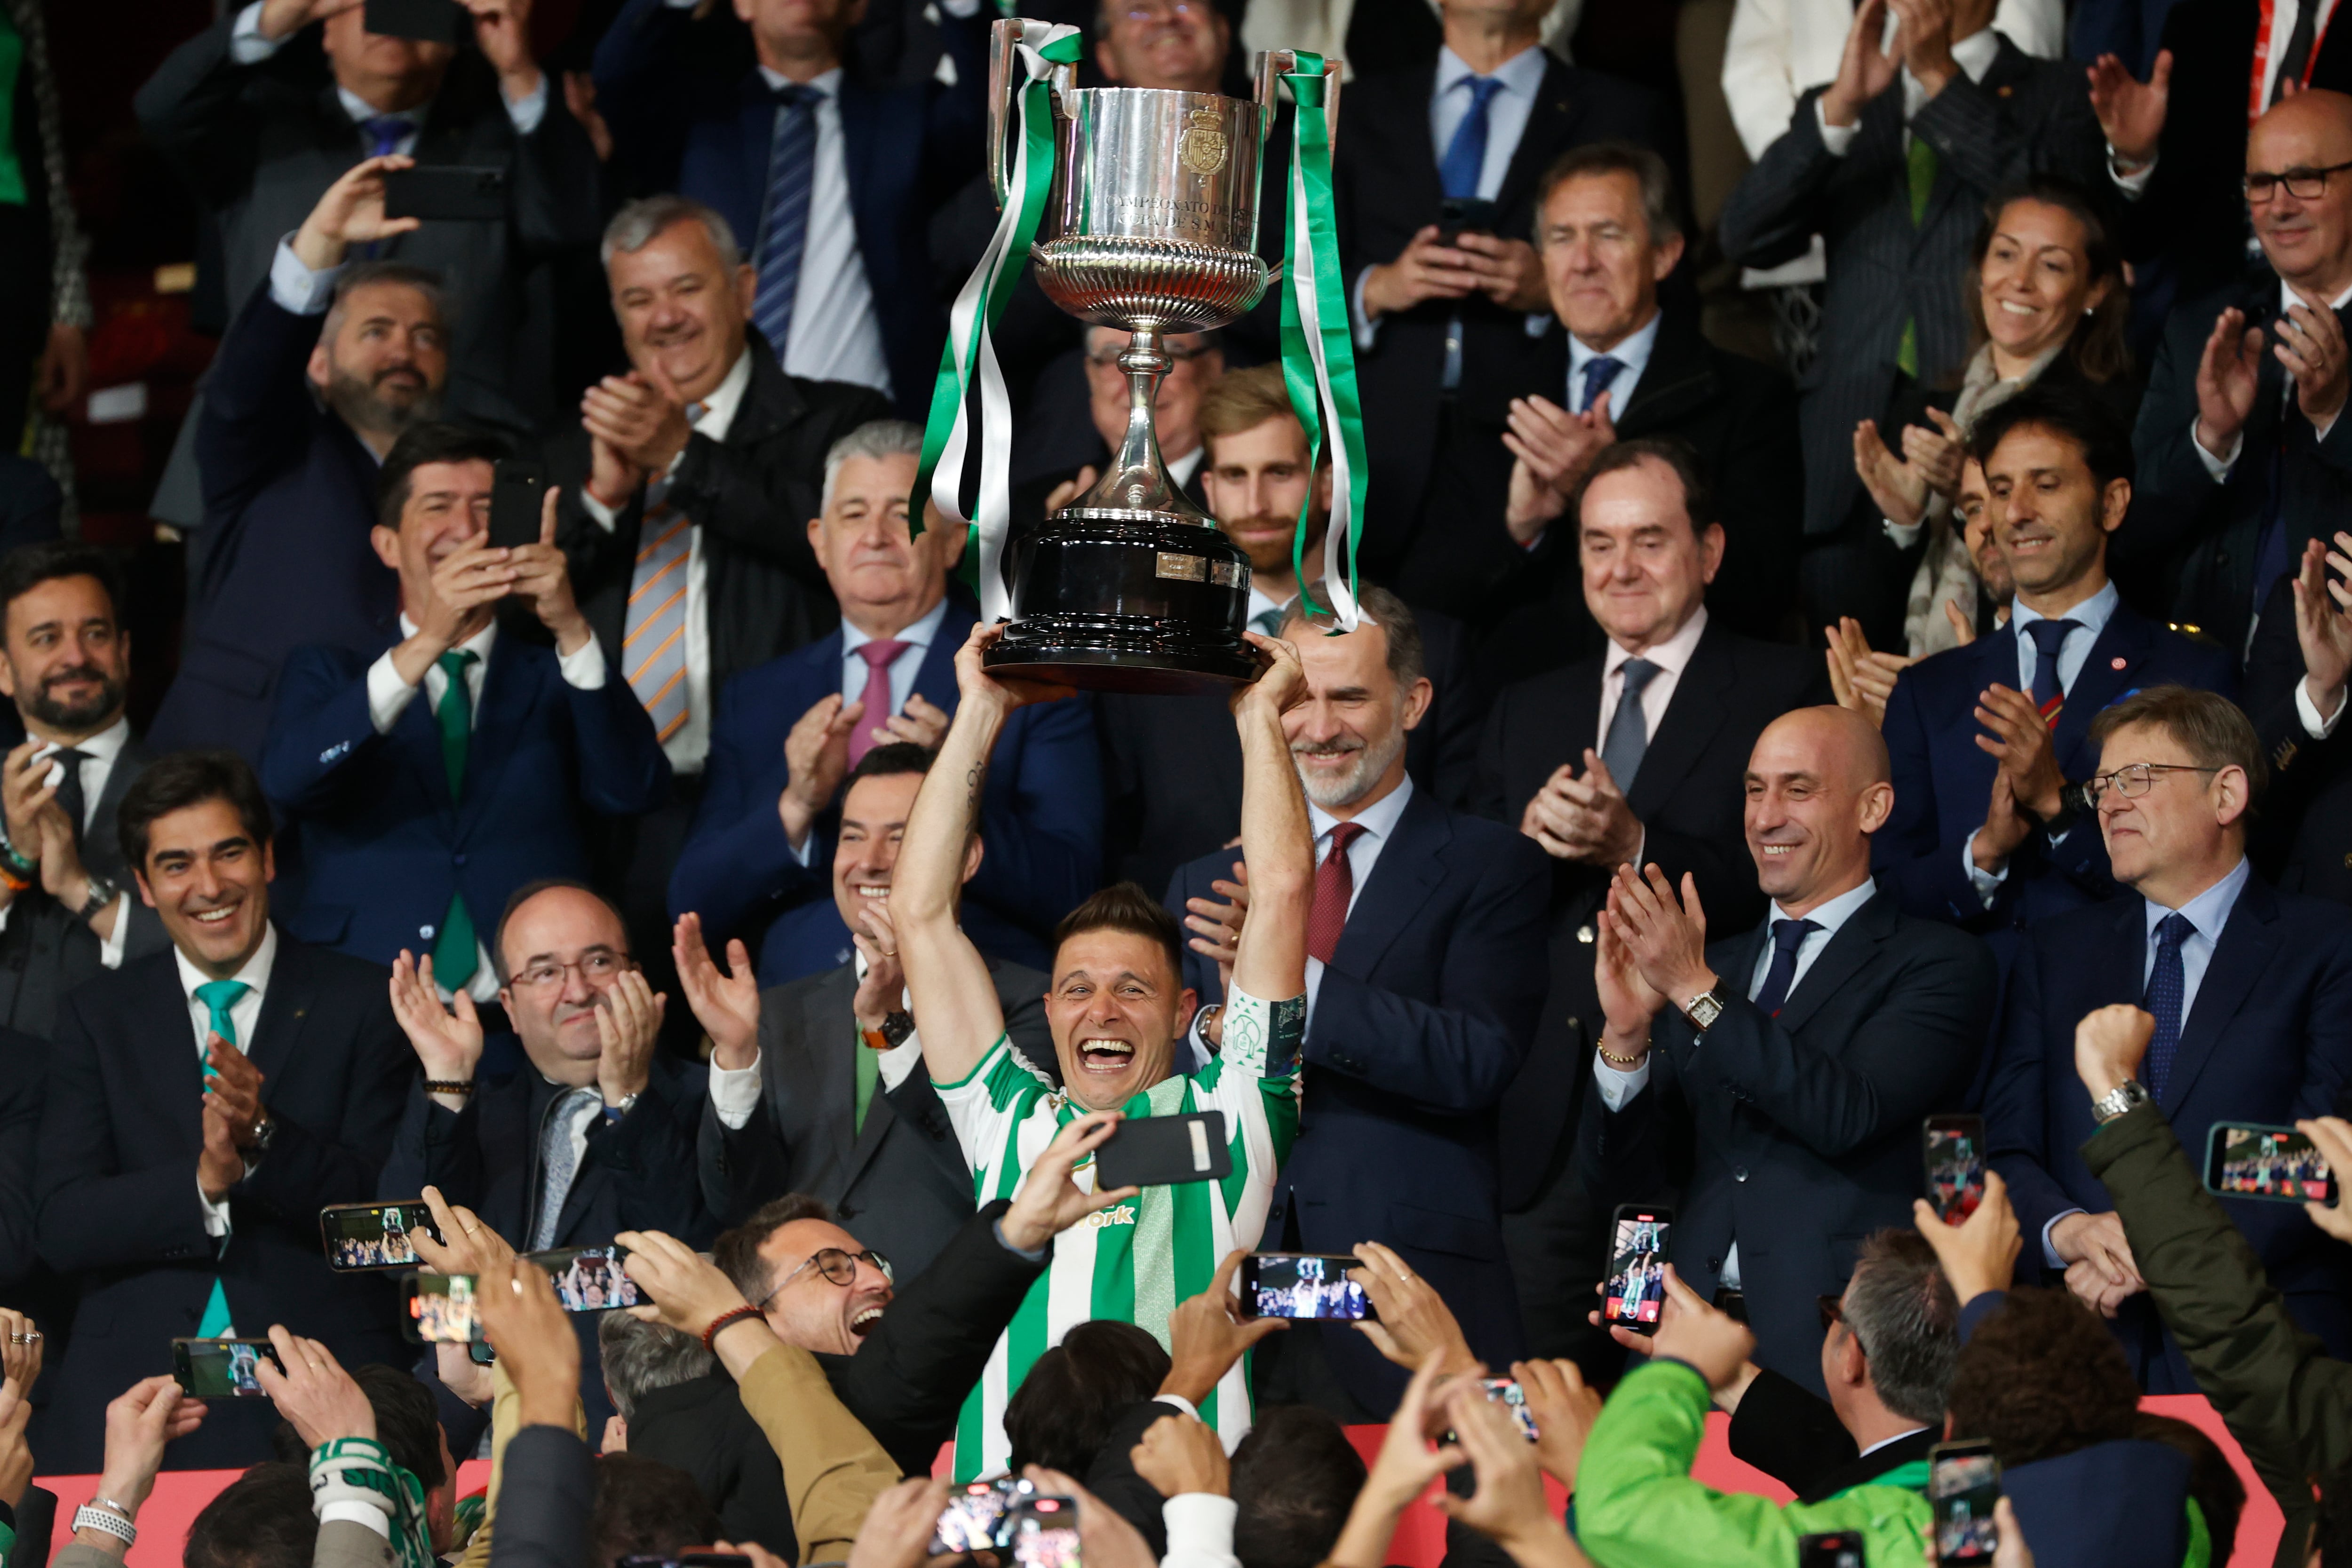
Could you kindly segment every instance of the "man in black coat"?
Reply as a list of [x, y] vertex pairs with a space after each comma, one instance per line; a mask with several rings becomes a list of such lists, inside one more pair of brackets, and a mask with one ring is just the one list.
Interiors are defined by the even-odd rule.
[[2342, 723], [2352, 669], [2352, 619], [2330, 594], [2326, 544], [2316, 538], [2306, 543], [2295, 577], [2282, 579], [2260, 619], [2248, 661], [2244, 704], [2270, 767], [2269, 789], [2248, 840], [2257, 867], [2284, 892], [2306, 894], [2352, 904], [2352, 744]]
[[1617, 867], [1630, 861], [1657, 863], [1675, 884], [1690, 873], [1718, 930], [1744, 930], [1764, 913], [1741, 823], [1742, 779], [1759, 735], [1785, 711], [1831, 700], [1822, 662], [1803, 650], [1756, 642], [1727, 628], [1700, 599], [1723, 560], [1725, 533], [1689, 449], [1674, 441], [1622, 442], [1593, 459], [1576, 529], [1585, 605], [1610, 638], [1607, 653], [1504, 689], [1487, 716], [1475, 809], [1528, 835], [1549, 855], [1549, 990], [1528, 1061], [1502, 1103], [1500, 1131], [1506, 1235], [1534, 1354], [1559, 1355], [1595, 1343], [1583, 1325], [1607, 1216], [1582, 1188], [1571, 1153], [1600, 1017], [1593, 975], [1595, 920]]
[[[123, 853], [174, 946], [85, 985], [67, 998], [50, 1065], [37, 1164], [41, 1256], [81, 1288], [73, 1343], [57, 1375], [44, 1450], [65, 1471], [92, 1470], [101, 1457], [104, 1406], [131, 1380], [168, 1372], [173, 1337], [258, 1336], [275, 1322], [325, 1343], [343, 1364], [407, 1361], [395, 1325], [396, 1298], [383, 1277], [331, 1272], [319, 1237], [320, 1207], [373, 1199], [413, 1065], [386, 1003], [381, 967], [286, 939], [269, 923], [270, 817], [256, 779], [234, 755], [216, 752], [170, 756], [149, 766], [118, 812]], [[241, 1400], [215, 1406], [202, 1428], [171, 1445], [169, 1463], [200, 1469], [268, 1458], [275, 1413]]]
[[1473, 389], [1498, 389], [1503, 397], [1550, 390], [1526, 322], [1550, 307], [1540, 263], [1529, 243], [1538, 178], [1565, 148], [1609, 138], [1657, 146], [1665, 133], [1658, 106], [1648, 91], [1559, 61], [1538, 46], [1548, 0], [1515, 0], [1497, 26], [1495, 7], [1445, 0], [1445, 46], [1433, 63], [1357, 81], [1343, 97], [1334, 169], [1340, 255], [1350, 294], [1372, 492], [1382, 497], [1362, 542], [1367, 574], [1412, 587], [1414, 603], [1465, 618], [1475, 615], [1487, 558], [1445, 545], [1474, 521], [1460, 515], [1465, 476], [1492, 465], [1492, 432], [1474, 430], [1456, 402]]

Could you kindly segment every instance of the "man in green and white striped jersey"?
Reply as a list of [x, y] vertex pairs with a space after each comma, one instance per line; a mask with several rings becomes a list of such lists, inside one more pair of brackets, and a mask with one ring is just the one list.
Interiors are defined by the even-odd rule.
[[[1004, 1333], [959, 1420], [955, 1471], [959, 1480], [1003, 1469], [1009, 1455], [1003, 1410], [1037, 1357], [1076, 1323], [1099, 1318], [1137, 1322], [1165, 1343], [1175, 1303], [1207, 1288], [1226, 1253], [1258, 1242], [1279, 1166], [1297, 1128], [1297, 1061], [1305, 1024], [1305, 935], [1312, 893], [1313, 851], [1307, 809], [1279, 718], [1305, 690], [1297, 652], [1287, 643], [1250, 633], [1272, 665], [1233, 701], [1244, 757], [1243, 846], [1249, 868], [1250, 905], [1235, 951], [1218, 1056], [1189, 1074], [1175, 1065], [1198, 998], [1181, 983], [1181, 930], [1155, 900], [1129, 883], [1101, 891], [1062, 921], [1045, 1003], [1064, 1087], [1059, 1089], [1012, 1051], [982, 956], [955, 925], [955, 893], [968, 838], [975, 831], [989, 754], [1008, 714], [1019, 706], [1067, 695], [1062, 689], [994, 679], [981, 660], [1002, 629], [979, 627], [958, 656], [959, 711], [908, 818], [887, 908], [868, 915], [875, 940], [899, 952], [928, 1070], [954, 1125], [981, 1201], [1010, 1195], [1061, 1125], [1093, 1110], [1139, 1116], [1222, 1110], [1232, 1134], [1229, 1177], [1135, 1191], [1056, 1238], [1053, 1260]], [[1236, 1364], [1199, 1411], [1231, 1444], [1249, 1425], [1246, 1370]], [[1076, 1174], [1091, 1191], [1092, 1167]]]

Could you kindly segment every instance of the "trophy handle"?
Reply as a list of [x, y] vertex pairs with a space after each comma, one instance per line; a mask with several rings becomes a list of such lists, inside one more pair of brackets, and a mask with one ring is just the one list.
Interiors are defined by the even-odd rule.
[[[1260, 110], [1261, 140], [1270, 135], [1278, 110], [1281, 77], [1297, 72], [1297, 50], [1286, 48], [1260, 52], [1255, 63], [1255, 99]], [[1326, 79], [1325, 106], [1327, 132], [1335, 148], [1344, 61], [1337, 57], [1327, 57], [1323, 67]]]
[[[989, 177], [997, 207], [1003, 209], [1011, 181], [1015, 150], [1008, 135], [1017, 117], [1016, 96], [1030, 79], [1018, 58], [1025, 24], [1019, 18], [1001, 18], [992, 24], [990, 37], [985, 155]], [[1072, 89], [1076, 84], [1075, 68], [1056, 64], [1053, 68], [1049, 81], [1056, 93]]]

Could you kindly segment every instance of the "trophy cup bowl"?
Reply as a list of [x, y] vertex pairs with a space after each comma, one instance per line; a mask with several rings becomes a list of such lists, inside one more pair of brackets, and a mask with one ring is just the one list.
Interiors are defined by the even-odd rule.
[[[1075, 317], [1129, 334], [1118, 361], [1129, 382], [1129, 417], [1120, 446], [1097, 484], [1014, 547], [1011, 622], [985, 662], [997, 674], [1087, 688], [1146, 693], [1221, 690], [1255, 679], [1264, 661], [1243, 639], [1251, 584], [1248, 559], [1169, 480], [1153, 427], [1153, 395], [1172, 362], [1162, 348], [1163, 333], [1212, 330], [1240, 318], [1264, 296], [1270, 270], [1256, 250], [1261, 153], [1272, 110], [1275, 64], [1286, 51], [1261, 59], [1256, 103], [1216, 94], [1140, 89], [1077, 89], [1066, 67], [1053, 80], [1055, 163], [1050, 196], [1029, 259], [1046, 298]], [[1004, 125], [1019, 74], [1011, 54], [1020, 24], [1000, 23], [993, 37], [989, 164], [1003, 202], [1009, 171]]]

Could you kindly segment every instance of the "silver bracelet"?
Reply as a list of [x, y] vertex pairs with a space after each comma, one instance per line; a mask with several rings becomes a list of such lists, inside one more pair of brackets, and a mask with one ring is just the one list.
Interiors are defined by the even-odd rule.
[[124, 1542], [126, 1549], [136, 1543], [137, 1529], [125, 1511], [120, 1513], [109, 1511], [121, 1506], [103, 1499], [95, 1500], [78, 1508], [72, 1521], [74, 1532], [89, 1528], [111, 1535]]

